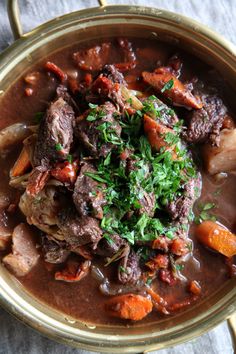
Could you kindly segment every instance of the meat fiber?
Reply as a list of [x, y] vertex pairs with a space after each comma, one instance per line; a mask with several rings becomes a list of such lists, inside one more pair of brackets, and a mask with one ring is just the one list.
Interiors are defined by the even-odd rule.
[[196, 110], [191, 112], [187, 118], [187, 124], [188, 128], [184, 135], [185, 140], [191, 143], [201, 143], [209, 140], [210, 144], [218, 146], [219, 144], [219, 135], [224, 119], [226, 108], [220, 98], [214, 95], [212, 96], [206, 96], [202, 98], [204, 105], [200, 110]]
[[61, 97], [52, 102], [40, 124], [39, 128], [38, 137], [35, 148], [33, 162], [35, 166], [41, 166], [39, 165], [48, 166], [52, 161], [63, 160], [69, 154], [70, 148], [73, 138], [74, 112], [71, 106]]
[[[117, 111], [114, 105], [111, 102], [107, 102], [103, 105], [97, 107], [96, 111], [92, 110], [86, 112], [86, 114], [78, 118], [76, 122], [75, 134], [78, 140], [81, 147], [85, 148], [91, 156], [98, 157], [106, 157], [108, 154], [110, 152], [118, 146], [119, 142], [119, 138], [121, 134], [121, 127], [117, 120], [113, 117], [117, 112]], [[89, 121], [91, 114], [95, 120]]]
[[105, 187], [105, 185], [100, 183], [96, 181], [92, 178], [86, 175], [86, 173], [92, 173], [96, 174], [96, 169], [90, 163], [84, 162], [81, 168], [74, 187], [73, 198], [74, 203], [78, 212], [82, 216], [91, 215], [99, 219], [103, 218], [103, 212], [102, 207], [106, 204], [106, 200], [102, 191]]

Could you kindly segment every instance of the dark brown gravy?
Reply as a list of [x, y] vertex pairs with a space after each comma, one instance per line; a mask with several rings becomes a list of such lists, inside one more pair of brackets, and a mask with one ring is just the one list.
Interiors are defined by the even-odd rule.
[[[89, 275], [76, 284], [62, 282], [53, 280], [56, 266], [46, 266], [44, 261], [40, 260], [35, 268], [24, 278], [19, 279], [23, 286], [39, 300], [70, 316], [89, 323], [114, 324], [124, 324], [124, 322], [108, 316], [104, 309], [104, 304], [107, 298], [98, 291], [99, 283]], [[53, 75], [49, 76], [41, 67], [45, 60], [35, 65], [30, 71], [40, 71], [40, 77], [32, 97], [25, 97], [24, 90], [27, 86], [22, 79], [17, 81], [9, 90], [0, 103], [1, 111], [0, 129], [17, 122], [33, 122], [35, 113], [45, 110], [49, 101], [53, 98], [58, 81]], [[228, 278], [228, 270], [223, 256], [206, 249], [197, 243], [194, 239], [194, 224], [189, 232], [194, 244], [194, 259], [186, 263], [183, 275], [192, 280], [196, 280], [201, 284], [202, 290], [201, 298], [208, 296], [217, 290]], [[236, 191], [235, 187], [236, 181], [236, 176], [232, 174], [221, 182], [216, 182], [213, 178], [203, 174], [203, 187], [200, 202], [214, 202], [217, 206], [213, 211], [218, 220], [235, 232], [236, 228]], [[153, 58], [141, 59], [139, 65], [127, 75], [139, 75], [142, 70], [153, 70], [158, 61], [165, 62], [168, 57], [176, 52], [176, 48], [164, 44], [139, 40], [133, 40], [134, 46], [137, 50], [138, 59], [140, 48], [153, 47]], [[187, 80], [194, 76], [204, 79], [205, 83], [212, 82], [212, 70], [205, 64], [185, 53], [181, 53], [185, 65], [181, 79]], [[181, 301], [188, 297], [187, 284], [184, 280], [176, 285], [171, 287], [159, 281], [155, 283], [159, 293], [171, 304], [177, 301]], [[18, 152], [19, 148], [8, 155], [7, 159], [0, 158], [1, 181], [0, 193], [9, 193], [13, 195], [17, 192], [7, 185], [9, 180], [8, 174]], [[73, 46], [53, 54], [47, 59], [54, 62], [67, 72], [77, 70], [80, 77], [80, 73], [71, 60], [72, 53], [79, 48]], [[143, 321], [151, 322], [159, 320], [161, 315], [155, 311]], [[214, 84], [218, 86], [220, 81], [218, 77]], [[214, 193], [220, 189], [220, 194]], [[114, 50], [114, 57], [117, 51]], [[110, 58], [111, 63], [114, 58]]]

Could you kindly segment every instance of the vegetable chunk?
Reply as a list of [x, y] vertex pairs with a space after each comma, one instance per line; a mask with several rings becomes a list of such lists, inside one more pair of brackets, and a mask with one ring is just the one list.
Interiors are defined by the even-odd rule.
[[207, 171], [211, 174], [216, 174], [222, 172], [226, 172], [236, 170], [236, 129], [223, 129], [220, 134], [220, 141], [219, 146], [211, 146], [210, 144], [206, 144], [203, 148], [203, 156], [205, 164]]
[[166, 68], [159, 68], [152, 73], [148, 72], [143, 72], [142, 75], [144, 81], [166, 97], [172, 100], [173, 104], [177, 106], [182, 106], [187, 108], [191, 108], [198, 109], [202, 108], [202, 104], [198, 98], [194, 96], [188, 88], [179, 80], [171, 73], [166, 70]]
[[174, 131], [171, 129], [159, 123], [150, 117], [148, 115], [144, 114], [144, 130], [149, 142], [151, 146], [154, 150], [158, 151], [163, 147], [167, 150], [171, 150], [174, 158], [176, 157], [176, 153], [173, 150], [175, 149], [175, 145], [170, 146], [165, 139], [165, 135], [168, 133], [174, 135]]
[[126, 294], [111, 298], [106, 304], [105, 307], [109, 314], [115, 317], [137, 321], [142, 319], [146, 316], [152, 311], [153, 306], [151, 300], [145, 297], [140, 295], [130, 294]]
[[197, 227], [196, 231], [196, 235], [199, 241], [204, 245], [217, 251], [227, 257], [233, 257], [236, 253], [236, 236], [228, 230], [224, 228], [218, 224], [212, 221], [204, 221]]

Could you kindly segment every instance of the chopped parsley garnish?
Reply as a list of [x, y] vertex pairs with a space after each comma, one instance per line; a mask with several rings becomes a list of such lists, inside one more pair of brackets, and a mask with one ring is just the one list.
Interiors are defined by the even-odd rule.
[[73, 162], [73, 158], [71, 154], [68, 154], [67, 156], [67, 160], [70, 164], [71, 163]]
[[177, 271], [182, 271], [184, 269], [184, 265], [182, 264], [175, 264], [175, 266], [174, 266]]
[[172, 79], [170, 79], [163, 87], [161, 90], [162, 94], [163, 93], [167, 90], [171, 90], [169, 89], [173, 88], [174, 84], [174, 80]]
[[[122, 127], [121, 135], [117, 134], [116, 124], [105, 120], [97, 121], [95, 127], [100, 133], [100, 144], [114, 144], [113, 150], [104, 157], [98, 158], [96, 166], [98, 171], [85, 173], [85, 175], [100, 183], [99, 187], [107, 203], [103, 208], [103, 218], [101, 222], [101, 227], [105, 233], [104, 237], [108, 240], [114, 235], [118, 235], [124, 239], [130, 244], [136, 246], [138, 242], [150, 242], [164, 236], [172, 240], [176, 234], [176, 228], [170, 220], [167, 213], [165, 213], [166, 207], [173, 200], [183, 195], [185, 184], [192, 178], [196, 176], [196, 171], [194, 163], [187, 150], [180, 143], [180, 136], [182, 129], [182, 121], [178, 121], [173, 128], [174, 133], [168, 132], [164, 138], [168, 145], [175, 145], [176, 159], [172, 158], [172, 153], [163, 147], [159, 152], [153, 151], [148, 140], [143, 131], [143, 115], [147, 114], [161, 121], [176, 113], [153, 95], [144, 101], [142, 110], [138, 110], [134, 114], [130, 114], [126, 111], [121, 115], [114, 117]], [[153, 218], [147, 215], [143, 206], [146, 197], [153, 196], [155, 202], [153, 206], [155, 213]], [[99, 108], [92, 104], [89, 115], [97, 117]], [[107, 263], [117, 260], [118, 254]], [[119, 158], [124, 152], [125, 159]], [[149, 253], [143, 248], [142, 253]]]
[[216, 221], [216, 217], [211, 213], [209, 213], [209, 210], [211, 210], [215, 208], [216, 207], [215, 203], [207, 202], [209, 203], [203, 204], [199, 204], [199, 215], [195, 216], [194, 221], [194, 222], [198, 224], [202, 222], [207, 220]]
[[147, 285], [151, 285], [153, 279], [152, 278], [148, 278], [146, 281], [146, 283]]
[[59, 143], [58, 142], [55, 146], [56, 151], [61, 151], [63, 148], [61, 144]]
[[35, 112], [35, 116], [34, 119], [36, 124], [39, 124], [41, 121], [44, 115], [44, 112], [37, 112], [36, 114]]
[[98, 108], [98, 105], [90, 103], [89, 104], [90, 110], [88, 116], [86, 118], [87, 121], [92, 122], [100, 119], [105, 116], [105, 112], [101, 109]]
[[111, 238], [109, 234], [105, 233], [104, 232], [103, 236], [110, 244], [114, 244], [114, 242], [112, 238]]
[[126, 270], [123, 266], [119, 266], [119, 270], [123, 273], [127, 273], [126, 274], [128, 273], [127, 268]]

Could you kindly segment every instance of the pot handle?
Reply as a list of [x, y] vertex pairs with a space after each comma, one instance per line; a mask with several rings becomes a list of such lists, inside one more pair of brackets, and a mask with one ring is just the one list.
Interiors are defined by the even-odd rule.
[[[22, 24], [21, 24], [19, 8], [18, 4], [18, 0], [8, 0], [8, 4], [7, 7], [9, 20], [11, 28], [13, 33], [14, 39], [16, 39], [16, 40], [22, 37], [23, 35]], [[106, 0], [97, 0], [99, 4], [100, 7], [105, 6], [107, 5]]]
[[228, 327], [230, 332], [232, 343], [233, 348], [234, 350], [234, 354], [236, 351], [236, 313], [234, 313], [227, 321]]

